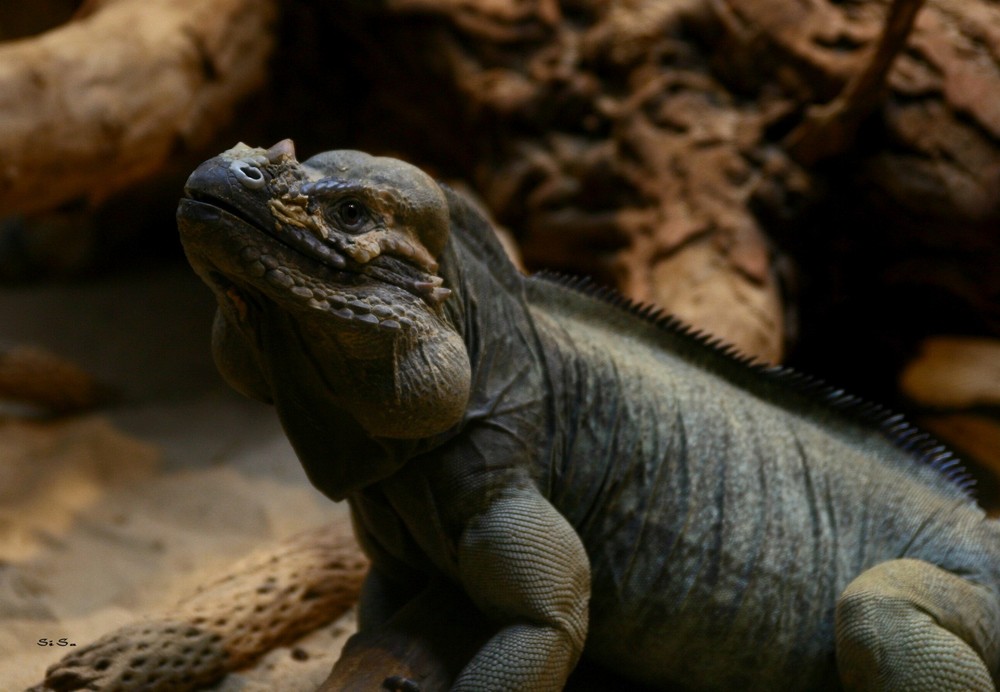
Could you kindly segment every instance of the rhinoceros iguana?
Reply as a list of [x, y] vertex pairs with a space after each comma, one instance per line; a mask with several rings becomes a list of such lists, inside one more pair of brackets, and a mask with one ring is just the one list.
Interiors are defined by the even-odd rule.
[[219, 300], [212, 341], [219, 370], [234, 389], [273, 405], [312, 483], [332, 499], [349, 501], [358, 539], [373, 561], [361, 602], [360, 629], [381, 623], [433, 578], [457, 584], [498, 629], [455, 677], [453, 690], [559, 690], [582, 655], [646, 686], [679, 683], [690, 689], [994, 690], [1000, 658], [1000, 529], [973, 502], [953, 457], [897, 417], [785, 369], [750, 364], [650, 310], [579, 282], [521, 275], [507, 261], [486, 220], [466, 199], [407, 163], [353, 151], [332, 151], [298, 162], [289, 139], [266, 150], [239, 145], [202, 164], [189, 178], [177, 215], [186, 256]]

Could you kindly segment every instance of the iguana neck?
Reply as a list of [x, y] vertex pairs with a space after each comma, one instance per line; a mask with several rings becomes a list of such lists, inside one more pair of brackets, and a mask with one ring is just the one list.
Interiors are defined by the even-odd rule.
[[[299, 325], [276, 305], [265, 305], [263, 309], [268, 313], [258, 324], [261, 361], [265, 379], [269, 382], [272, 400], [287, 436], [313, 485], [334, 500], [342, 500], [355, 490], [388, 477], [402, 466], [410, 456], [419, 451], [420, 441], [382, 438], [373, 438], [349, 411], [340, 409], [330, 397], [329, 386], [316, 363]], [[295, 377], [291, 383], [283, 383], [290, 373], [314, 373], [309, 377]]]
[[465, 199], [446, 189], [452, 209], [453, 233], [441, 261], [441, 274], [454, 293], [445, 306], [446, 313], [461, 335], [467, 349], [472, 375], [471, 395], [463, 425], [489, 415], [494, 418], [507, 412], [518, 416], [530, 409], [537, 425], [545, 390], [543, 361], [538, 339], [525, 296], [524, 278], [511, 264], [487, 222]]

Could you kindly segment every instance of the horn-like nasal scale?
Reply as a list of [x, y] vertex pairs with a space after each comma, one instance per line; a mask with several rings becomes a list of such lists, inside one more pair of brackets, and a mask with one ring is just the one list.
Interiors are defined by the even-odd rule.
[[289, 159], [295, 160], [296, 155], [294, 143], [289, 137], [278, 142], [266, 150], [265, 155], [270, 163], [275, 163]]

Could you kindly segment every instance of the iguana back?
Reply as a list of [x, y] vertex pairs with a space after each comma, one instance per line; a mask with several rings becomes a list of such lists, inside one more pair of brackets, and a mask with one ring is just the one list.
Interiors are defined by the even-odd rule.
[[607, 664], [628, 669], [645, 682], [699, 680], [699, 687], [754, 689], [837, 687], [833, 649], [835, 604], [847, 584], [869, 567], [894, 558], [917, 558], [994, 585], [1000, 534], [970, 499], [963, 476], [946, 477], [949, 459], [896, 418], [785, 370], [748, 365], [667, 319], [655, 317], [593, 288], [581, 292], [558, 282], [534, 279], [527, 294], [556, 386], [562, 464], [544, 478], [547, 496], [577, 530], [590, 555], [593, 583], [588, 651]]

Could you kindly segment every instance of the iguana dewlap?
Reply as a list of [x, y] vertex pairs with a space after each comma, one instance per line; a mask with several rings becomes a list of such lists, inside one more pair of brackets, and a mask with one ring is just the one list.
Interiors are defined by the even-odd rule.
[[463, 198], [406, 163], [352, 151], [326, 152], [299, 163], [288, 139], [267, 150], [240, 145], [201, 165], [190, 177], [177, 216], [189, 261], [219, 299], [212, 343], [219, 370], [237, 391], [273, 404], [311, 481], [332, 499], [349, 501], [359, 540], [373, 561], [361, 605], [361, 629], [383, 622], [431, 580], [456, 582], [500, 628], [453, 682], [455, 690], [557, 690], [582, 654], [652, 687], [676, 682], [691, 689], [782, 689], [992, 690], [1000, 661], [1000, 530], [970, 499], [950, 456], [897, 418], [784, 370], [748, 365], [667, 320], [606, 293], [515, 272], [482, 216]]

